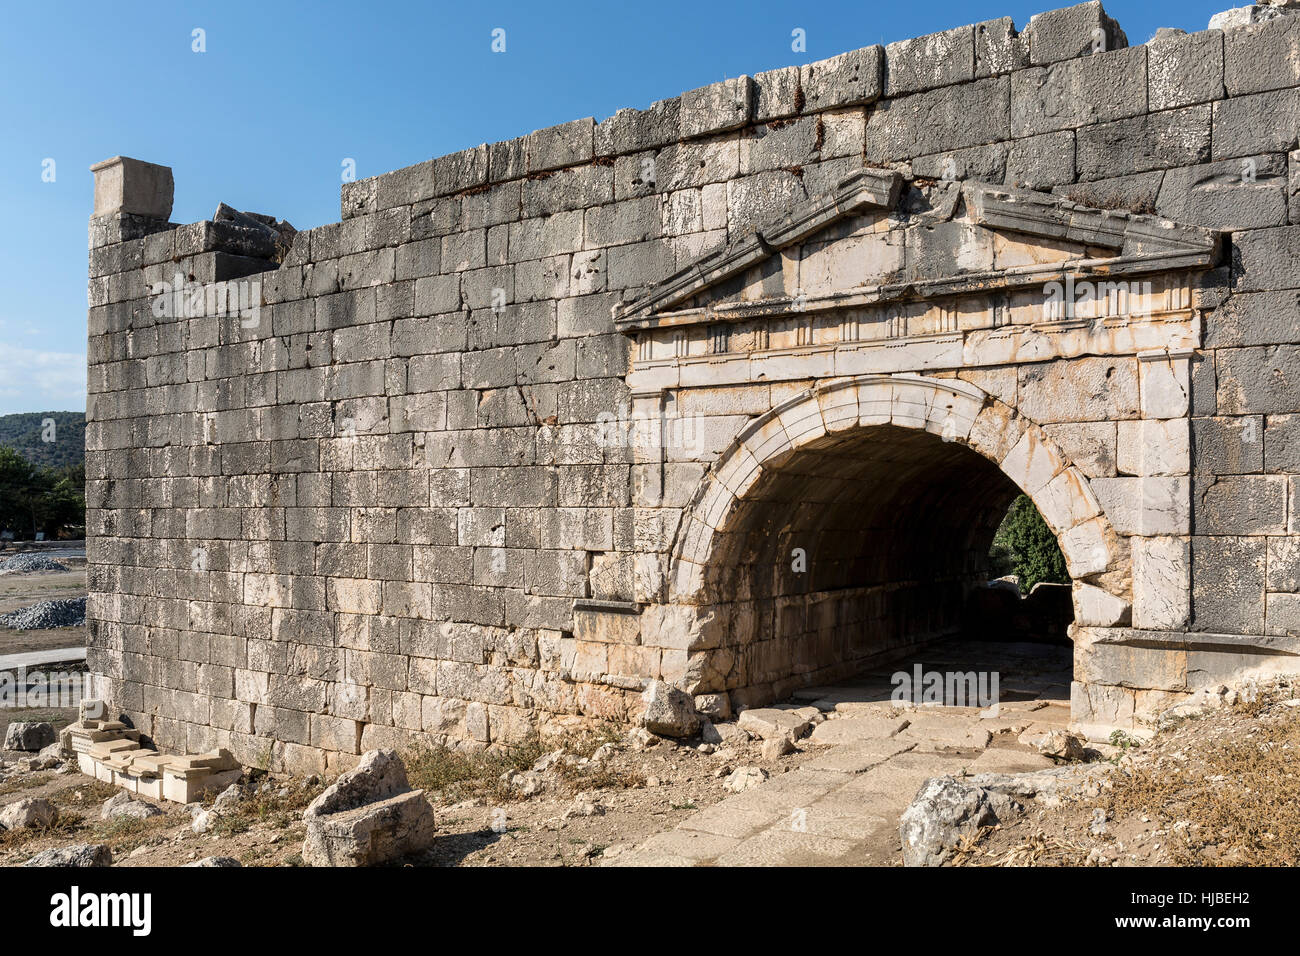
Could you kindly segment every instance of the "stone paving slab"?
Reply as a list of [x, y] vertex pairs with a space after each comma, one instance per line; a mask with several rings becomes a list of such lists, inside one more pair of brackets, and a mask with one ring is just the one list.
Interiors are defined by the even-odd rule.
[[877, 766], [892, 757], [911, 749], [911, 744], [907, 742], [900, 742], [896, 738], [852, 743], [834, 747], [815, 759], [803, 765], [802, 769], [833, 772], [844, 774], [858, 774]]
[[844, 863], [846, 857], [853, 853], [857, 845], [856, 841], [794, 831], [787, 825], [778, 825], [746, 840], [719, 856], [714, 862], [719, 866], [796, 866], [835, 865]]
[[814, 730], [810, 738], [810, 743], [830, 745], [859, 742], [866, 740], [881, 740], [893, 737], [909, 726], [909, 718], [901, 716], [897, 717], [858, 717], [842, 717], [819, 724]]

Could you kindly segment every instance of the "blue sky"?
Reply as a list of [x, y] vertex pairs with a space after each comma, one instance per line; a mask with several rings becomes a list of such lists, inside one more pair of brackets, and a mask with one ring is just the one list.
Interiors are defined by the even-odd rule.
[[[358, 179], [583, 116], [601, 118], [731, 76], [815, 60], [874, 43], [885, 43], [990, 18], [1010, 15], [1022, 29], [1032, 14], [1067, 3], [975, 0], [918, 3], [798, 2], [511, 3], [341, 2], [100, 2], [8, 4], [0, 31], [0, 125], [8, 146], [0, 150], [0, 413], [85, 408], [86, 223], [92, 204], [91, 163], [119, 154], [172, 166], [177, 187], [172, 221], [191, 222], [210, 217], [218, 202], [286, 218], [301, 230], [337, 220], [342, 159], [355, 158]], [[1132, 44], [1144, 42], [1161, 25], [1204, 30], [1210, 16], [1233, 2], [1108, 0], [1106, 10], [1120, 21]], [[491, 51], [493, 29], [506, 30], [506, 53]], [[791, 33], [805, 30], [807, 52], [792, 52]], [[192, 30], [205, 30], [206, 53], [192, 51]], [[43, 163], [54, 160], [54, 182], [42, 181]]]

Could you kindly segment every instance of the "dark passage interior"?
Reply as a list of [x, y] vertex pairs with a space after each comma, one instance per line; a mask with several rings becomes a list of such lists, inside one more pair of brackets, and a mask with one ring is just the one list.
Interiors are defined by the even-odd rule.
[[[889, 425], [866, 428], [831, 436], [765, 464], [763, 475], [733, 511], [713, 556], [707, 587], [728, 610], [729, 645], [718, 655], [727, 688], [744, 704], [783, 698], [799, 687], [844, 679], [882, 662], [906, 657], [907, 650], [941, 639], [1025, 640], [1025, 634], [1001, 632], [983, 595], [994, 572], [988, 553], [995, 533], [1019, 489], [996, 465], [966, 446], [923, 431]], [[1070, 613], [1067, 588], [1065, 596], [1062, 631]]]

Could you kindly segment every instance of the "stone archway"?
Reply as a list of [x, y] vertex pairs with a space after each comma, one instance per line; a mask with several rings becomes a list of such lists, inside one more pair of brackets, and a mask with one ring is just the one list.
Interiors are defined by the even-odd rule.
[[[690, 654], [686, 684], [695, 693], [727, 693], [741, 706], [781, 697], [799, 685], [842, 678], [875, 655], [950, 631], [958, 624], [963, 594], [985, 570], [979, 563], [1008, 504], [1020, 490], [1029, 495], [1057, 537], [1072, 579], [1075, 620], [1080, 626], [1128, 623], [1132, 587], [1126, 553], [1085, 478], [1036, 424], [966, 381], [907, 375], [870, 375], [835, 380], [804, 391], [746, 426], [706, 475], [683, 521], [673, 550], [667, 606], [647, 608], [643, 630], [677, 629]], [[791, 559], [801, 547], [807, 555], [808, 572], [800, 579]]]

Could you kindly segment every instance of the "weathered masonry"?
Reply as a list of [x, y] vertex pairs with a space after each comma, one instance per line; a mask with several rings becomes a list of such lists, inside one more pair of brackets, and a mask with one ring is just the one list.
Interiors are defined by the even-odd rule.
[[1156, 39], [1134, 48], [1096, 2], [1039, 15], [1020, 33], [1007, 18], [714, 85], [597, 122], [587, 118], [343, 186], [341, 222], [306, 231], [222, 207], [212, 222], [171, 224], [171, 170], [121, 157], [97, 166], [90, 260], [88, 466], [91, 664], [103, 698], [162, 747], [195, 753], [226, 745], [242, 762], [293, 769], [345, 767], [362, 750], [416, 739], [503, 743], [549, 721], [637, 718], [650, 679], [684, 688], [710, 716], [771, 700], [959, 628], [971, 589], [986, 578], [990, 536], [1014, 495], [1026, 491], [1057, 535], [1073, 578], [1074, 720], [1100, 734], [1236, 675], [1295, 668], [1300, 611], [1300, 213], [1291, 184], [1300, 170], [1300, 18]]

